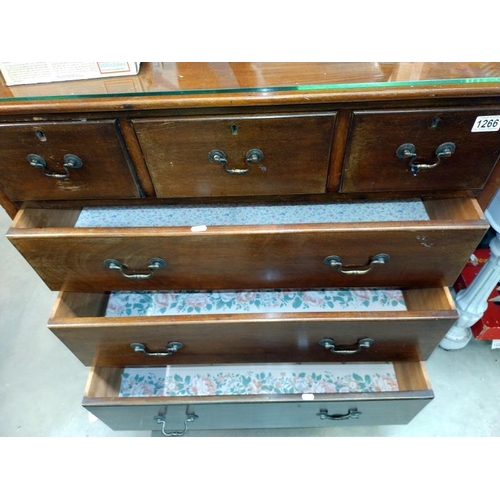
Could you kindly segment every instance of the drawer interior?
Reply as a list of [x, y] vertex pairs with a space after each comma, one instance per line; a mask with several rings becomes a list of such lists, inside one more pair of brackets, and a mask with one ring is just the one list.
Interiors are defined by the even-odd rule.
[[255, 290], [178, 291], [141, 292], [143, 291], [117, 292], [110, 293], [104, 316], [108, 317], [197, 315], [204, 314], [252, 314], [309, 313], [348, 311], [406, 311], [404, 295], [400, 290], [368, 289], [344, 289], [315, 289], [301, 290], [289, 289]]
[[13, 229], [86, 228], [126, 228], [159, 227], [188, 228], [192, 231], [203, 231], [210, 227], [267, 226], [309, 224], [337, 224], [418, 222], [425, 223], [432, 221], [461, 221], [484, 220], [484, 216], [476, 200], [467, 198], [435, 200], [393, 200], [381, 202], [314, 203], [231, 205], [207, 205], [132, 207], [85, 207], [81, 209], [52, 209], [26, 208], [20, 211], [13, 223]]
[[397, 391], [398, 387], [396, 374], [392, 363], [368, 364], [302, 364], [215, 365], [211, 366], [199, 365], [195, 366], [169, 365], [165, 367], [145, 368], [125, 368], [122, 373], [118, 397], [142, 397], [227, 396], [260, 395], [273, 394], [292, 394], [382, 392]]
[[309, 313], [356, 315], [363, 313], [379, 312], [396, 313], [399, 317], [425, 311], [436, 315], [436, 311], [455, 314], [454, 302], [447, 289], [435, 289], [431, 288], [402, 290], [370, 288], [332, 289], [240, 290], [192, 291], [123, 291], [100, 293], [60, 292], [51, 317], [51, 326], [66, 320], [73, 322], [80, 319], [116, 322], [128, 318], [145, 318], [153, 321], [155, 317], [168, 316], [197, 321], [199, 316], [206, 321], [208, 315], [218, 317], [217, 322], [234, 315], [248, 315], [254, 318], [270, 318], [288, 317], [292, 315], [303, 316]]
[[208, 403], [233, 399], [246, 399], [250, 401], [269, 401], [268, 396], [275, 395], [281, 401], [302, 399], [308, 401], [317, 396], [326, 399], [334, 395], [341, 398], [351, 395], [376, 395], [380, 398], [390, 398], [392, 393], [420, 391], [430, 391], [430, 385], [421, 362], [397, 362], [391, 363], [319, 363], [215, 365], [170, 365], [159, 367], [93, 367], [85, 393], [87, 399], [111, 399], [115, 402], [132, 402], [140, 398], [144, 404], [157, 404], [160, 399], [172, 404], [191, 402], [195, 397], [197, 403], [204, 402]]
[[424, 205], [420, 200], [394, 201], [366, 203], [336, 203], [261, 205], [202, 205], [147, 207], [88, 207], [83, 209], [74, 227], [150, 227], [167, 226], [171, 227], [188, 226], [198, 227], [209, 226], [233, 226], [289, 224], [311, 224], [355, 222], [430, 220]]

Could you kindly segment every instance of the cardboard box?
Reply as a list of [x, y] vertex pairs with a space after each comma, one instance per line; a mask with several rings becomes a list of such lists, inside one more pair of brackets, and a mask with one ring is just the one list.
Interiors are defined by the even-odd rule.
[[[496, 340], [500, 339], [500, 287], [498, 283], [489, 296], [488, 301], [488, 306], [482, 318], [471, 327], [472, 333], [477, 340]], [[454, 285], [455, 292], [457, 292], [469, 286], [487, 261], [490, 255], [489, 247], [484, 249], [478, 249], [474, 252]]]
[[136, 75], [140, 67], [140, 62], [0, 62], [0, 69], [7, 86], [39, 83], [112, 77], [127, 75]]

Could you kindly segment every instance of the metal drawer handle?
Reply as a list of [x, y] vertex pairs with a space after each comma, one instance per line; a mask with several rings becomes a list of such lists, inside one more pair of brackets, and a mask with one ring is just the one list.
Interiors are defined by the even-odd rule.
[[406, 143], [399, 146], [396, 151], [396, 156], [401, 159], [410, 159], [409, 165], [414, 177], [421, 170], [428, 170], [437, 167], [441, 162], [442, 158], [450, 157], [454, 152], [456, 148], [455, 144], [451, 142], [447, 142], [438, 146], [435, 152], [437, 158], [434, 164], [416, 163], [415, 161], [417, 157], [416, 148], [414, 144]]
[[336, 267], [339, 272], [343, 274], [352, 275], [362, 275], [366, 274], [372, 270], [375, 265], [380, 265], [385, 264], [390, 261], [390, 256], [387, 254], [376, 254], [371, 260], [368, 265], [358, 268], [353, 267], [343, 268], [342, 260], [339, 256], [335, 255], [330, 256], [324, 259], [324, 263], [331, 267]]
[[226, 153], [221, 150], [211, 150], [208, 157], [211, 163], [218, 164], [222, 165], [224, 169], [227, 173], [234, 174], [243, 174], [248, 173], [250, 169], [253, 164], [259, 164], [264, 170], [265, 168], [261, 163], [264, 156], [263, 152], [259, 149], [250, 149], [246, 154], [245, 159], [247, 164], [247, 168], [229, 168], [229, 164]]
[[35, 154], [28, 154], [27, 159], [28, 163], [33, 167], [42, 169], [42, 173], [47, 177], [55, 178], [60, 179], [65, 179], [69, 178], [70, 174], [69, 169], [78, 169], [82, 167], [83, 163], [81, 159], [75, 155], [71, 154], [66, 154], [63, 159], [64, 161], [63, 167], [65, 171], [65, 174], [52, 172], [47, 169], [47, 164], [44, 158], [39, 155]]
[[351, 355], [358, 353], [364, 349], [369, 349], [374, 342], [374, 340], [370, 338], [363, 338], [359, 339], [357, 345], [350, 349], [341, 348], [337, 348], [333, 339], [322, 339], [318, 344], [328, 350], [332, 353], [338, 354]]
[[134, 351], [134, 352], [147, 354], [147, 356], [160, 357], [164, 357], [171, 356], [175, 353], [182, 349], [185, 346], [180, 342], [169, 342], [167, 346], [167, 350], [165, 351], [157, 352], [149, 351], [145, 345], [141, 343], [133, 343], [129, 345]]
[[155, 270], [166, 268], [167, 266], [166, 262], [160, 258], [152, 258], [149, 262], [148, 269], [151, 271], [148, 273], [127, 273], [128, 266], [115, 259], [106, 259], [103, 263], [105, 267], [111, 270], [118, 270], [125, 278], [129, 279], [144, 280], [153, 277]]
[[194, 414], [188, 414], [186, 419], [184, 421], [184, 429], [181, 431], [165, 431], [166, 421], [166, 415], [159, 415], [155, 417], [157, 423], [163, 425], [161, 430], [162, 434], [168, 437], [178, 437], [182, 436], [187, 432], [188, 428], [188, 423], [195, 422], [193, 421], [200, 417]]
[[349, 409], [347, 414], [341, 415], [329, 415], [327, 410], [320, 410], [317, 414], [321, 420], [337, 420], [335, 421], [344, 420], [357, 419], [361, 416], [361, 412], [358, 411], [356, 407], [352, 409]]

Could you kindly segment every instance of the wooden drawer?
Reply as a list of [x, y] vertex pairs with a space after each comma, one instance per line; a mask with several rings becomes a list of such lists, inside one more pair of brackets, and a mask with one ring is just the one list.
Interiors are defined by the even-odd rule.
[[[0, 186], [12, 200], [128, 199], [140, 197], [139, 190], [124, 152], [114, 119], [101, 121], [59, 122], [40, 122], [25, 124], [0, 124]], [[35, 167], [28, 160], [28, 155], [37, 155], [32, 157]]]
[[[203, 118], [136, 119], [132, 122], [138, 138], [158, 197], [201, 197], [247, 195], [322, 193], [326, 190], [331, 144], [336, 113], [236, 116]], [[218, 162], [209, 154], [214, 151], [220, 151], [226, 158], [226, 162]], [[258, 152], [254, 160], [246, 161], [252, 156], [251, 151]], [[259, 150], [263, 157], [258, 160]]]
[[[451, 286], [489, 226], [476, 201], [472, 199], [426, 200], [421, 207], [427, 220], [395, 220], [397, 214], [393, 205], [383, 205], [386, 220], [371, 222], [315, 222], [321, 213], [317, 205], [295, 205], [288, 211], [278, 204], [266, 223], [242, 225], [239, 218], [237, 224], [198, 226], [162, 226], [162, 218], [159, 227], [115, 227], [115, 214], [111, 218], [111, 227], [74, 227], [80, 215], [80, 210], [38, 209], [21, 210], [8, 233], [8, 238], [33, 267], [52, 290], [81, 291], [133, 290], [295, 288], [390, 286], [403, 287], [434, 287]], [[381, 208], [375, 204], [361, 203], [370, 217]], [[232, 207], [222, 207], [215, 217], [229, 214]], [[199, 207], [191, 207], [186, 214], [189, 220]], [[245, 215], [256, 207], [238, 208]], [[339, 204], [322, 208], [337, 212]], [[125, 210], [125, 219], [130, 220], [132, 216]], [[276, 223], [279, 217], [283, 217], [283, 224]], [[172, 222], [171, 212], [166, 221]], [[288, 223], [294, 216], [296, 223]], [[265, 213], [272, 208], [264, 206]]]
[[[481, 108], [469, 109], [452, 109], [389, 111], [358, 111], [353, 113], [351, 123], [345, 160], [341, 191], [348, 193], [355, 192], [369, 192], [400, 191], [419, 192], [437, 190], [477, 190], [483, 187], [497, 161], [500, 154], [499, 132], [471, 132], [478, 116], [493, 115], [500, 115], [500, 109]], [[441, 144], [453, 143], [455, 149], [451, 156], [441, 158], [439, 165], [431, 169], [420, 169], [415, 176], [410, 167], [411, 158], [401, 158], [396, 154], [401, 145], [412, 144], [415, 149], [414, 163], [432, 165], [437, 162], [436, 151]], [[409, 148], [402, 147], [401, 151]]]
[[[161, 430], [165, 421], [165, 432], [176, 431], [182, 433], [186, 430], [271, 428], [312, 428], [342, 425], [365, 425], [406, 424], [434, 398], [422, 363], [416, 362], [404, 362], [386, 366], [338, 365], [329, 364], [322, 367], [311, 367], [306, 364], [291, 366], [258, 365], [249, 367], [246, 372], [239, 367], [210, 367], [193, 371], [187, 366], [175, 380], [175, 369], [165, 368], [161, 373], [169, 380], [167, 392], [161, 386], [166, 383], [154, 372], [136, 378], [132, 373], [124, 383], [126, 391], [120, 390], [124, 370], [120, 368], [96, 367], [91, 371], [82, 405], [114, 430]], [[193, 390], [185, 390], [188, 384], [193, 385], [198, 394], [220, 392], [216, 395], [192, 395]], [[221, 388], [226, 371], [231, 373], [230, 384]], [[140, 387], [137, 393], [129, 389], [137, 382]], [[241, 389], [259, 394], [236, 394]], [[370, 385], [370, 392], [346, 392], [342, 391], [366, 390]], [[272, 393], [281, 381], [280, 393]], [[188, 381], [186, 373], [201, 374], [195, 375]], [[268, 379], [275, 385], [266, 387]], [[294, 393], [282, 393], [286, 388]], [[337, 370], [341, 374], [334, 379]], [[274, 375], [279, 368], [280, 374]]]
[[[98, 294], [92, 293], [61, 292], [54, 307], [48, 326], [84, 365], [130, 366], [173, 364], [292, 362], [384, 361], [391, 360], [427, 359], [458, 317], [448, 289], [384, 290], [341, 290], [286, 290], [223, 292], [174, 292]], [[178, 350], [167, 348], [172, 342], [179, 346]], [[136, 344], [143, 347], [136, 351]]]

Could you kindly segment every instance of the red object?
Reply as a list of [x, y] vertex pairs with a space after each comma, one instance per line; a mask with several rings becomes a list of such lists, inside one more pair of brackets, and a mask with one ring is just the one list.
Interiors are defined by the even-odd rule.
[[[500, 285], [497, 285], [488, 298], [488, 306], [482, 318], [471, 327], [472, 332], [476, 340], [496, 340], [500, 339]], [[454, 285], [455, 292], [457, 292], [469, 286], [482, 268], [490, 256], [490, 251], [488, 247], [484, 249], [477, 249], [473, 254], [465, 266], [462, 272]]]

